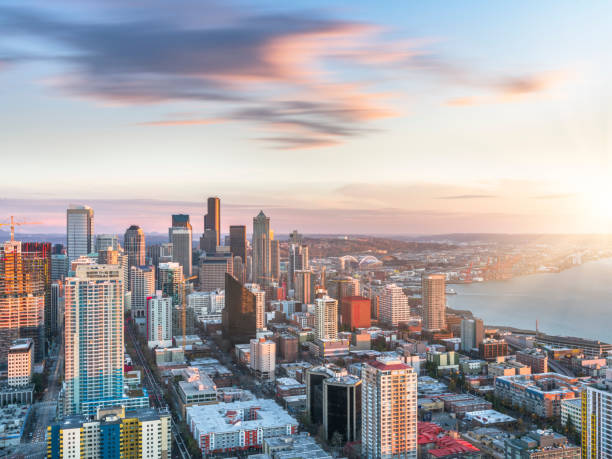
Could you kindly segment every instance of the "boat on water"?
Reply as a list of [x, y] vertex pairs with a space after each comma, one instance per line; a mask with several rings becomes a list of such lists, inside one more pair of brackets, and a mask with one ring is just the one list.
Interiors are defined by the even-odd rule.
[[454, 289], [450, 288], [451, 289], [446, 290], [446, 294], [449, 295], [456, 295], [457, 293]]

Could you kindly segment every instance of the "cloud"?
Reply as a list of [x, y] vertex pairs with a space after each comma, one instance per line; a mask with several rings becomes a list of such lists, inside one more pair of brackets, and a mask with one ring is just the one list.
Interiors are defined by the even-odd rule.
[[[181, 12], [179, 21], [162, 2], [155, 2], [150, 6], [128, 6], [122, 11], [116, 4], [91, 10], [89, 16], [79, 15], [79, 20], [68, 19], [35, 9], [0, 7], [0, 25], [5, 35], [45, 41], [54, 46], [53, 54], [42, 58], [63, 64], [62, 74], [46, 80], [47, 84], [71, 95], [113, 105], [152, 104], [189, 101], [217, 111], [212, 117], [246, 121], [268, 129], [284, 124], [298, 127], [303, 141], [289, 141], [283, 134], [263, 137], [277, 147], [313, 146], [339, 144], [347, 138], [375, 132], [363, 126], [369, 121], [399, 115], [382, 102], [388, 95], [378, 93], [364, 83], [347, 83], [330, 68], [329, 61], [342, 61], [376, 70], [382, 66], [391, 66], [409, 59], [418, 52], [403, 45], [383, 40], [381, 27], [366, 23], [333, 19], [317, 13], [251, 14], [240, 8], [214, 4], [214, 14], [208, 22], [203, 14], [192, 20]], [[161, 126], [204, 123], [184, 122], [146, 122], [136, 123]], [[18, 49], [13, 49], [14, 58], [37, 59]], [[189, 2], [189, 9], [202, 13], [207, 5]], [[322, 143], [322, 136], [331, 138]]]
[[459, 195], [443, 196], [435, 198], [437, 199], [445, 199], [449, 200], [460, 199], [483, 199], [496, 198], [500, 197], [495, 195], [477, 194], [465, 194], [463, 195]]
[[577, 196], [576, 193], [562, 193], [560, 194], [551, 194], [545, 195], [533, 196], [532, 199], [565, 199], [572, 198]]
[[162, 120], [152, 121], [137, 123], [137, 125], [146, 126], [174, 126], [195, 125], [199, 125], [216, 124], [225, 121], [221, 119], [181, 119], [179, 120]]

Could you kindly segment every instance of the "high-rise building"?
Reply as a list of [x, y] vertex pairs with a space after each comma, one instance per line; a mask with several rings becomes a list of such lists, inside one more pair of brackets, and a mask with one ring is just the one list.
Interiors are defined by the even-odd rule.
[[468, 352], [474, 349], [478, 349], [479, 345], [483, 342], [485, 336], [484, 331], [484, 325], [482, 319], [474, 318], [476, 319], [461, 319], [461, 349]]
[[47, 427], [47, 447], [48, 457], [53, 459], [68, 458], [129, 458], [166, 459], [171, 457], [172, 434], [171, 429], [171, 418], [169, 412], [158, 412], [150, 408], [126, 411], [121, 407], [104, 408], [92, 419], [82, 416], [73, 416]]
[[348, 374], [346, 369], [337, 366], [332, 364], [328, 364], [309, 368], [305, 371], [305, 383], [307, 387], [307, 410], [311, 423], [318, 425], [323, 425], [323, 415], [324, 411], [323, 404], [323, 382], [328, 378], [339, 378]]
[[18, 338], [32, 338], [34, 342], [35, 358], [38, 362], [43, 359], [45, 348], [45, 309], [50, 308], [51, 298], [51, 288], [50, 243], [23, 243], [16, 241], [8, 241], [0, 245], [0, 366], [6, 367], [8, 350], [12, 342]]
[[270, 282], [271, 272], [271, 262], [270, 227], [270, 219], [261, 210], [258, 215], [253, 218], [253, 249], [252, 253], [253, 261], [253, 282], [265, 285]]
[[100, 234], [96, 236], [95, 248], [95, 252], [100, 253], [101, 251], [105, 251], [109, 248], [114, 251], [119, 250], [119, 244], [118, 237], [113, 234]]
[[446, 319], [445, 278], [445, 274], [423, 274], [422, 279], [422, 289], [423, 329], [428, 330], [442, 330], [446, 329]]
[[232, 253], [234, 257], [240, 257], [243, 264], [245, 264], [247, 255], [246, 250], [247, 246], [246, 233], [246, 226], [242, 225], [231, 225], [229, 230], [230, 232], [230, 248]]
[[338, 301], [325, 295], [324, 297], [315, 299], [315, 337], [318, 339], [336, 339], [338, 336]]
[[132, 285], [131, 294], [131, 313], [132, 319], [138, 327], [140, 333], [145, 334], [147, 323], [147, 299], [155, 294], [156, 289], [155, 276], [155, 269], [151, 266], [131, 266], [131, 281]]
[[225, 273], [232, 275], [234, 266], [231, 252], [227, 251], [228, 252], [219, 252], [205, 257], [201, 259], [199, 272], [200, 288], [201, 291], [213, 291], [225, 288]]
[[263, 338], [255, 338], [250, 340], [250, 368], [258, 379], [269, 381], [275, 379], [276, 346], [274, 341]]
[[364, 364], [362, 368], [362, 423], [361, 427], [362, 437], [362, 456], [367, 459], [417, 458], [417, 376], [413, 369], [399, 360], [387, 358], [380, 358], [375, 361]]
[[225, 306], [225, 295], [224, 290], [217, 290], [219, 291], [200, 292], [200, 291], [191, 293], [187, 297], [187, 308], [192, 310], [197, 321], [205, 325], [210, 323], [221, 324], [222, 322], [222, 312]]
[[304, 304], [312, 304], [314, 299], [312, 282], [313, 274], [310, 270], [298, 270], [294, 272], [294, 296], [295, 300]]
[[60, 331], [63, 325], [64, 305], [64, 286], [63, 281], [54, 281], [51, 285], [50, 313], [49, 321], [51, 329], [49, 333], [53, 336], [57, 335]]
[[94, 251], [94, 210], [87, 206], [70, 205], [67, 211], [67, 255], [70, 262], [81, 256], [85, 256]]
[[192, 273], [192, 227], [189, 220], [189, 215], [181, 214], [172, 215], [172, 226], [169, 230], [169, 235], [170, 241], [173, 245], [173, 261], [179, 263], [182, 267], [185, 278], [191, 277]]
[[63, 280], [67, 276], [69, 269], [69, 263], [68, 258], [66, 254], [51, 254], [51, 281], [59, 280]]
[[270, 242], [270, 275], [272, 280], [277, 281], [280, 277], [280, 246], [278, 240], [272, 239]]
[[161, 291], [157, 290], [154, 296], [147, 297], [147, 307], [146, 326], [148, 347], [153, 348], [157, 346], [162, 347], [170, 347], [172, 344], [172, 313], [173, 307], [171, 298], [163, 296]]
[[[131, 268], [134, 266], [146, 266], [145, 249], [145, 237], [144, 232], [138, 225], [131, 225], [126, 231], [124, 237], [124, 251], [128, 258], [128, 265], [129, 279], [131, 283]], [[132, 286], [130, 282], [129, 290], [132, 290]]]
[[64, 411], [66, 415], [89, 412], [103, 400], [121, 399], [123, 395], [123, 369], [124, 361], [123, 298], [121, 273], [117, 265], [78, 265], [75, 277], [67, 278], [65, 288], [65, 378]]
[[342, 440], [342, 443], [359, 441], [358, 434], [360, 432], [361, 420], [361, 405], [362, 401], [361, 390], [362, 383], [361, 379], [351, 375], [323, 379], [323, 424], [325, 436], [328, 441], [331, 441], [335, 434], [339, 434]]
[[34, 341], [30, 338], [22, 338], [14, 341], [11, 345], [8, 352], [8, 386], [24, 386], [30, 384], [33, 374], [34, 352]]
[[98, 264], [112, 264], [119, 265], [119, 250], [114, 250], [110, 247], [106, 247], [108, 248], [98, 251], [98, 256], [97, 260]]
[[251, 339], [255, 337], [257, 330], [264, 328], [264, 298], [265, 294], [262, 292], [253, 293], [254, 288], [252, 284], [241, 285], [232, 275], [225, 274], [225, 307], [223, 311], [223, 326], [225, 336], [234, 343], [247, 343]]
[[383, 323], [396, 328], [401, 322], [406, 322], [410, 320], [410, 309], [407, 296], [404, 294], [403, 289], [395, 284], [387, 284], [384, 288], [380, 297], [380, 321]]
[[207, 201], [207, 213], [204, 217], [204, 232], [200, 242], [200, 248], [208, 254], [211, 254], [215, 252], [217, 246], [220, 246], [220, 199], [217, 197], [209, 197]]
[[[289, 247], [288, 274], [289, 288], [294, 288], [295, 271], [310, 270], [308, 250], [308, 246], [291, 242]], [[293, 239], [297, 240], [297, 236]], [[301, 237], [299, 237], [300, 241]]]
[[582, 393], [581, 435], [582, 443], [582, 457], [592, 459], [603, 459], [611, 457], [612, 453], [612, 437], [609, 433], [612, 422], [612, 410], [608, 407], [612, 406], [612, 370], [608, 369], [605, 380], [600, 383], [588, 386]]
[[179, 263], [171, 262], [167, 263], [160, 263], [158, 267], [159, 276], [157, 283], [157, 290], [161, 290], [163, 295], [172, 298], [172, 304], [175, 306], [181, 306], [185, 288], [185, 283], [182, 269]]
[[360, 296], [348, 296], [342, 298], [340, 311], [341, 319], [341, 325], [348, 330], [353, 330], [356, 328], [369, 328], [371, 325], [371, 303], [370, 299]]
[[244, 284], [246, 281], [246, 268], [244, 264], [242, 259], [238, 256], [233, 256], [233, 275], [240, 283]]

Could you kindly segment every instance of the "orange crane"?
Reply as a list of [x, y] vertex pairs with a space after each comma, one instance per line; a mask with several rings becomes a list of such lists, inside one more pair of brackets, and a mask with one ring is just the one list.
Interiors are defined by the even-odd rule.
[[185, 279], [184, 283], [182, 303], [182, 329], [183, 343], [182, 341], [183, 352], [185, 352], [186, 346], [186, 310], [187, 306], [186, 301], [187, 289], [187, 285], [189, 281], [197, 279], [199, 276], [195, 275]]
[[3, 226], [10, 226], [11, 236], [11, 242], [14, 242], [14, 236], [15, 226], [32, 225], [36, 225], [43, 224], [40, 222], [15, 222], [14, 220], [14, 216], [10, 216], [11, 220], [10, 223], [0, 223], [0, 227]]

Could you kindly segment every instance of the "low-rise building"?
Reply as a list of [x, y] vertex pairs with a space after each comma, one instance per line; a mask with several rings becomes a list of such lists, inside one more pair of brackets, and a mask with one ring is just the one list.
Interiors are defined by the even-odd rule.
[[478, 345], [480, 358], [487, 360], [494, 360], [498, 357], [504, 356], [508, 355], [508, 345], [505, 340], [490, 339], [486, 339]]
[[519, 438], [506, 440], [505, 445], [505, 457], [508, 459], [581, 459], [581, 448], [568, 442], [567, 438], [551, 430], [537, 430], [529, 433]]
[[191, 367], [181, 370], [184, 380], [178, 382], [177, 387], [181, 409], [184, 415], [186, 407], [196, 405], [217, 403], [217, 389], [212, 379], [205, 373], [200, 371], [194, 367]]
[[8, 382], [9, 386], [25, 386], [29, 385], [32, 379], [34, 359], [34, 341], [30, 338], [23, 338], [14, 340], [8, 351]]
[[316, 443], [314, 439], [307, 434], [303, 433], [302, 434], [276, 437], [264, 439], [263, 444], [263, 453], [267, 458], [274, 459], [293, 459], [297, 458], [306, 459], [332, 459], [332, 456], [326, 452]]
[[569, 422], [573, 426], [574, 430], [579, 433], [581, 432], [582, 424], [582, 402], [581, 398], [575, 398], [573, 399], [567, 399], [561, 401], [561, 425], [566, 426]]
[[193, 406], [186, 408], [186, 416], [187, 424], [203, 455], [206, 456], [217, 453], [235, 452], [261, 448], [264, 440], [268, 438], [296, 434], [298, 427], [298, 421], [291, 416], [272, 400], [268, 399], [257, 399], [252, 401]]
[[516, 352], [516, 360], [522, 363], [531, 367], [531, 373], [548, 373], [548, 357], [546, 353], [542, 350], [538, 348], [533, 348], [531, 349], [526, 349]]
[[285, 377], [276, 379], [276, 397], [280, 399], [289, 396], [306, 395], [306, 384], [301, 383], [296, 380], [292, 378]]

